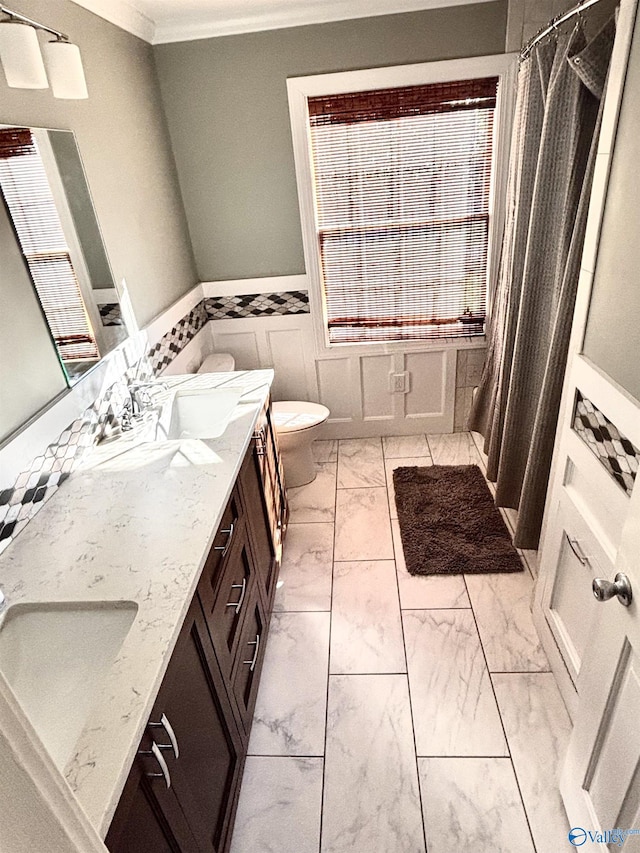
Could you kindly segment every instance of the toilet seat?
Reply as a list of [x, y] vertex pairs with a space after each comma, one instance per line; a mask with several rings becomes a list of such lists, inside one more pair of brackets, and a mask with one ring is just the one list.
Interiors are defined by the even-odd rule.
[[330, 411], [326, 406], [312, 402], [300, 401], [280, 401], [272, 403], [272, 413], [274, 425], [278, 434], [284, 434], [303, 431], [320, 425], [329, 417]]

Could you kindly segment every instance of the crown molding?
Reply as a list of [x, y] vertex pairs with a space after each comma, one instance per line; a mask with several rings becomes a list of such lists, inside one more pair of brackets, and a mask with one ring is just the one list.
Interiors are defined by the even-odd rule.
[[276, 8], [223, 18], [213, 10], [195, 15], [178, 15], [154, 20], [138, 8], [136, 0], [71, 0], [76, 4], [148, 42], [154, 44], [195, 40], [238, 34], [386, 15], [487, 2], [493, 0], [300, 0], [298, 7], [285, 10]]
[[156, 26], [154, 21], [136, 7], [135, 3], [128, 0], [71, 0], [76, 4], [130, 33], [149, 43], [153, 43]]

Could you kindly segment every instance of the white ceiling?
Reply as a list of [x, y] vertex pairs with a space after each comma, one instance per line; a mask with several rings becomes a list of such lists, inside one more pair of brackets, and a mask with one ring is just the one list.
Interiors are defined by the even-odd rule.
[[490, 2], [490, 0], [74, 0], [77, 4], [152, 43], [172, 42], [293, 26], [466, 4], [472, 2]]

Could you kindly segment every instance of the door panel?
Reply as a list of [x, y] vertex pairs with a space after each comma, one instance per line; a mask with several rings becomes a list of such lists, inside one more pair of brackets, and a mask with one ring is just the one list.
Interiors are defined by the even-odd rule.
[[[581, 699], [562, 772], [561, 790], [571, 823], [588, 831], [638, 828], [637, 819], [640, 808], [640, 727], [637, 722], [640, 711], [640, 619], [637, 599], [627, 608], [615, 597], [598, 604], [599, 616], [584, 657], [583, 665], [578, 681], [578, 688]], [[627, 574], [636, 596], [640, 597], [640, 488], [637, 484], [633, 490], [614, 571]], [[603, 842], [599, 847], [603, 852], [609, 848]]]
[[598, 604], [591, 591], [591, 582], [595, 576], [609, 576], [613, 568], [612, 564], [568, 494], [564, 493], [561, 497], [553, 532], [548, 541], [546, 559], [555, 563], [552, 579], [547, 585], [543, 601], [544, 610], [547, 621], [560, 650], [574, 685], [579, 674], [582, 659], [590, 634], [592, 624], [598, 613]]

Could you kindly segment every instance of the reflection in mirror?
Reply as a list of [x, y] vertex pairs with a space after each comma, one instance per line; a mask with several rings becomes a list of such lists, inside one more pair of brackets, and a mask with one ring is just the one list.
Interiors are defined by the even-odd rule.
[[69, 131], [0, 126], [0, 192], [11, 219], [17, 240], [68, 381], [71, 385], [103, 356], [126, 338], [127, 332], [122, 317], [118, 295], [102, 239], [74, 134]]

